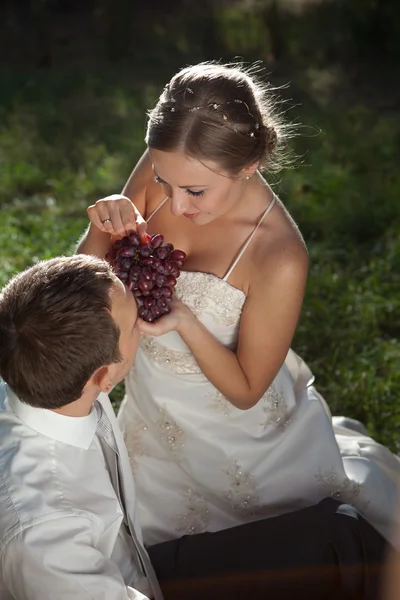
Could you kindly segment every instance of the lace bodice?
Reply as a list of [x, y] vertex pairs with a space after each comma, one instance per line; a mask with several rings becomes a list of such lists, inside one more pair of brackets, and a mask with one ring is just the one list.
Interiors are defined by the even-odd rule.
[[212, 317], [216, 324], [228, 326], [234, 326], [238, 324], [246, 297], [242, 291], [232, 286], [226, 281], [208, 273], [186, 271], [182, 272], [176, 286], [176, 294], [192, 311], [196, 317], [201, 318], [206, 315]]
[[[179, 277], [176, 288], [176, 295], [191, 309], [194, 314], [221, 343], [230, 349], [236, 348], [238, 337], [240, 319], [246, 296], [241, 290], [232, 286], [224, 280], [207, 273], [183, 271]], [[159, 365], [178, 374], [200, 374], [201, 372], [192, 354], [177, 332], [173, 331], [156, 338], [149, 336], [142, 336], [140, 348]]]

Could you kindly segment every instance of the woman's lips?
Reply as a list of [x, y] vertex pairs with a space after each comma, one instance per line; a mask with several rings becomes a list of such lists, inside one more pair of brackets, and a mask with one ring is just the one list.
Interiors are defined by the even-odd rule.
[[184, 216], [187, 218], [192, 219], [200, 215], [202, 213], [184, 213]]

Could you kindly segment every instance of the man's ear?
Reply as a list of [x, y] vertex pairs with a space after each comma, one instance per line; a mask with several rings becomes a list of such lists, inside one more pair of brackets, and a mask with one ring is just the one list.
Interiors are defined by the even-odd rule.
[[110, 374], [108, 366], [102, 366], [95, 371], [87, 383], [91, 383], [97, 387], [103, 392], [108, 393], [113, 388], [113, 384], [110, 379]]

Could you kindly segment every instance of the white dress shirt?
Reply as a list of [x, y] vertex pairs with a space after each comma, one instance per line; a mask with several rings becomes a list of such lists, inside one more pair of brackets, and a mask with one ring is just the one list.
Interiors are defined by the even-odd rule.
[[[60, 600], [144, 600], [150, 595], [149, 586], [123, 524], [123, 513], [113, 488], [96, 433], [97, 415], [95, 409], [86, 417], [68, 417], [48, 410], [35, 408], [22, 403], [5, 383], [0, 381], [0, 599], [31, 600], [55, 599]], [[128, 510], [140, 542], [142, 538], [135, 511], [135, 490], [125, 446], [108, 397], [101, 393], [99, 399], [112, 424], [120, 456], [120, 464], [128, 490], [126, 501]]]

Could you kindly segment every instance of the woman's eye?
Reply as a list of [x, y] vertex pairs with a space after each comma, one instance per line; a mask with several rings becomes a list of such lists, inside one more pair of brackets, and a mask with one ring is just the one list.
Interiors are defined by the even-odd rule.
[[[188, 189], [185, 190], [187, 194], [195, 197], [199, 197], [205, 194], [205, 190], [195, 191]], [[154, 182], [161, 185], [165, 186], [166, 185], [170, 185], [168, 184], [157, 175], [155, 175], [153, 179]]]
[[186, 191], [187, 195], [188, 194], [195, 197], [203, 196], [205, 192], [205, 190], [197, 191], [195, 191], [188, 189]]

